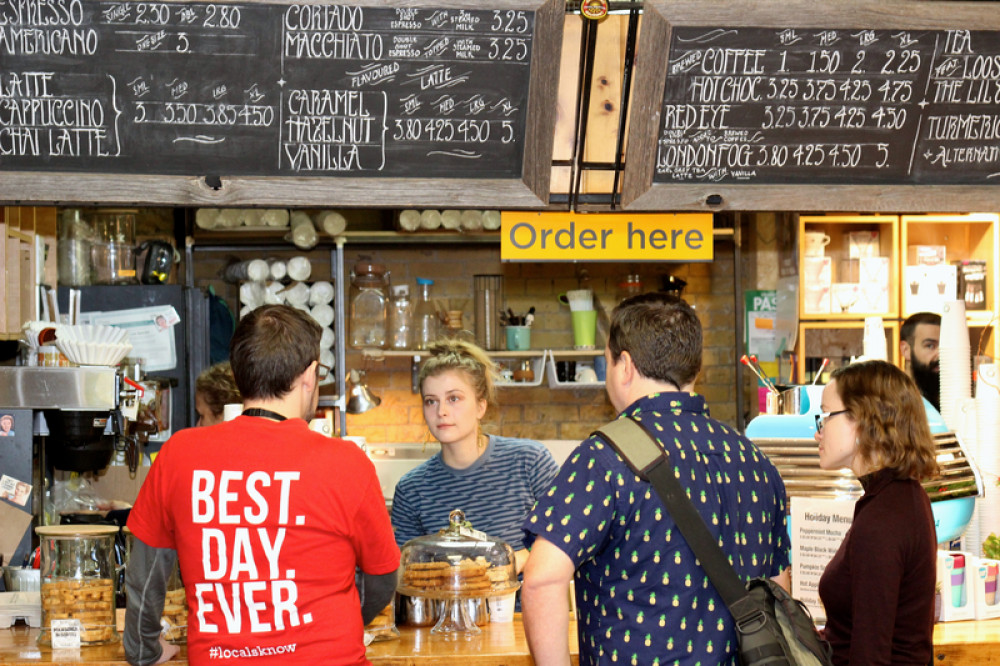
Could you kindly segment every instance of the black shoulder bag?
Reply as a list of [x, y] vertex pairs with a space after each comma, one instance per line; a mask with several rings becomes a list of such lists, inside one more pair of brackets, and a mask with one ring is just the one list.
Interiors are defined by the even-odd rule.
[[740, 659], [742, 666], [832, 666], [830, 645], [818, 634], [807, 608], [788, 594], [780, 585], [767, 578], [755, 578], [744, 585], [687, 495], [671, 471], [666, 454], [643, 427], [633, 419], [625, 417], [607, 424], [594, 433], [609, 443], [621, 456], [634, 473], [651, 484], [733, 616], [737, 631]]

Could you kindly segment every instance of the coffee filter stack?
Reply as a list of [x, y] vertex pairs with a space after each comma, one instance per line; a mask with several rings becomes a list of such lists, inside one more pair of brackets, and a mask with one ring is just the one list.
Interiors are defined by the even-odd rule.
[[963, 417], [962, 410], [963, 401], [971, 397], [971, 353], [964, 299], [945, 303], [942, 313], [939, 347], [940, 371], [940, 412], [949, 430], [956, 431], [961, 430]]

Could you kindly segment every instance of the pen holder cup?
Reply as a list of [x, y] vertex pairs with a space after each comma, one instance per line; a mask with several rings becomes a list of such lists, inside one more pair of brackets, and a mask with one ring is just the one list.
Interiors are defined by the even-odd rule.
[[527, 326], [507, 326], [506, 331], [507, 349], [510, 351], [524, 351], [530, 349], [530, 335], [531, 329]]

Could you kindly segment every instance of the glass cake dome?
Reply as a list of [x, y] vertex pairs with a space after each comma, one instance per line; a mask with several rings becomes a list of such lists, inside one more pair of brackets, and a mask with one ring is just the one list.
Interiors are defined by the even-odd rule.
[[521, 586], [517, 579], [514, 552], [510, 545], [473, 529], [460, 509], [449, 514], [449, 526], [436, 533], [412, 539], [403, 546], [401, 557], [402, 574], [396, 590], [402, 595], [445, 600], [446, 607], [432, 633], [466, 632], [479, 633], [478, 629], [468, 616], [467, 605], [458, 602], [465, 599], [475, 599], [514, 593]]

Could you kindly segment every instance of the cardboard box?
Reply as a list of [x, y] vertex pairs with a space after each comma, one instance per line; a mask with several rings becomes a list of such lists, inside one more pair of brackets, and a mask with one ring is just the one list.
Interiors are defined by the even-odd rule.
[[983, 260], [968, 259], [952, 262], [957, 267], [958, 279], [958, 295], [965, 300], [966, 310], [986, 310], [986, 296], [987, 286], [986, 282], [987, 272], [987, 262]]
[[976, 557], [972, 559], [972, 585], [974, 586], [975, 614], [975, 619], [990, 619], [1000, 617], [1000, 595], [997, 594], [998, 578], [1000, 578], [1000, 560]]
[[828, 285], [813, 285], [806, 283], [803, 287], [803, 309], [805, 314], [828, 314], [831, 310], [831, 287]]
[[957, 296], [957, 274], [956, 267], [952, 265], [936, 265], [934, 266], [907, 266], [905, 270], [903, 289], [904, 299], [904, 312], [908, 314], [924, 311], [941, 313], [946, 302], [956, 300]]
[[950, 551], [938, 551], [936, 596], [935, 603], [937, 621], [949, 621], [975, 619], [976, 605], [973, 561], [974, 557], [970, 552]]
[[864, 257], [859, 260], [860, 275], [858, 281], [862, 284], [871, 284], [878, 285], [888, 290], [890, 283], [890, 261], [889, 257], [876, 257]]
[[90, 477], [91, 487], [96, 497], [106, 500], [116, 500], [134, 504], [138, 492], [150, 469], [147, 465], [138, 467], [134, 477], [130, 474], [127, 466], [119, 465], [110, 465], [98, 474], [94, 474]]
[[803, 257], [803, 282], [805, 285], [826, 286], [830, 286], [832, 279], [832, 258], [825, 256], [820, 257], [814, 256]]
[[907, 264], [913, 266], [917, 265], [928, 266], [937, 265], [946, 263], [946, 246], [933, 245], [910, 245], [907, 249]]
[[882, 285], [874, 283], [861, 283], [861, 295], [855, 307], [852, 311], [860, 313], [885, 313], [889, 311], [889, 287], [886, 285]]
[[856, 308], [860, 299], [861, 292], [859, 284], [847, 282], [839, 282], [831, 285], [831, 308], [834, 313], [840, 313], [857, 312]]
[[890, 286], [890, 261], [888, 257], [864, 257], [859, 260], [861, 294], [854, 311], [861, 313], [879, 313], [888, 312], [890, 300], [889, 296]]
[[858, 259], [868, 257], [874, 257], [880, 255], [879, 235], [879, 231], [851, 231], [845, 233], [848, 249], [848, 257], [852, 259]]

